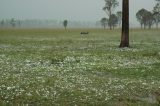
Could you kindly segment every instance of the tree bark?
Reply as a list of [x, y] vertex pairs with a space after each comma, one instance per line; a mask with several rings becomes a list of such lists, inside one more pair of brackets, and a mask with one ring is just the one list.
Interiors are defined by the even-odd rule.
[[123, 6], [122, 9], [123, 7], [122, 18], [122, 29], [121, 42], [119, 47], [129, 47], [129, 0], [123, 0], [123, 4], [122, 2]]

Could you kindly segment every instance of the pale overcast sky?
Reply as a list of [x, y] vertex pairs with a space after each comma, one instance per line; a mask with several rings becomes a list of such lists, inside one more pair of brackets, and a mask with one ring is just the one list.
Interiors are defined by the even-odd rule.
[[[100, 20], [101, 18], [106, 16], [105, 12], [102, 9], [105, 3], [104, 0], [0, 0], [0, 19], [12, 18], [21, 19], [50, 19], [63, 20], [65, 19], [79, 21], [90, 21], [88, 20], [95, 21]], [[135, 24], [136, 22], [136, 20], [135, 15], [138, 10], [142, 8], [145, 8], [149, 10], [153, 10], [152, 9], [155, 4], [155, 0], [130, 0], [130, 22]], [[120, 4], [120, 6], [116, 9], [115, 13], [117, 10], [121, 10], [121, 4], [122, 0], [118, 0]]]

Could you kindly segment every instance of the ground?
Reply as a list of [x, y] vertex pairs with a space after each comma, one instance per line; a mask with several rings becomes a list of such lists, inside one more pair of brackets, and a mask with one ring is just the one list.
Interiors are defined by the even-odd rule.
[[[119, 30], [111, 30], [113, 31], [97, 29], [70, 29], [66, 30], [60, 29], [0, 29], [0, 101], [0, 105], [9, 106], [22, 106], [20, 105], [32, 106], [97, 106], [156, 106], [160, 105], [160, 34], [159, 36], [160, 30], [152, 29], [154, 30], [148, 30], [130, 29], [130, 48], [119, 48], [121, 31]], [[89, 35], [80, 35], [81, 31], [88, 31]]]

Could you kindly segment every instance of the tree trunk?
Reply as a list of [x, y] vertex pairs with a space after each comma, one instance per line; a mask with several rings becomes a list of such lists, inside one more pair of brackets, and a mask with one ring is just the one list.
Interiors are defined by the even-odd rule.
[[122, 9], [123, 7], [122, 18], [122, 29], [121, 42], [119, 47], [129, 47], [129, 0], [123, 0], [123, 5]]

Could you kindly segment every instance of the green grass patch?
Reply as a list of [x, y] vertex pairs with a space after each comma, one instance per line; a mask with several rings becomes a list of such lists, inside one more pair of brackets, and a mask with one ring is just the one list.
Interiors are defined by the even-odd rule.
[[[0, 105], [4, 106], [21, 105], [47, 106], [51, 105], [72, 106], [90, 106], [94, 105], [123, 106], [155, 106], [160, 105], [160, 41], [159, 30], [154, 29], [152, 30], [148, 30], [130, 29], [130, 48], [118, 48], [120, 41], [121, 30], [116, 30], [86, 29], [70, 29], [66, 31], [62, 29], [0, 29], [0, 101]], [[88, 31], [89, 35], [81, 36], [80, 31]]]

